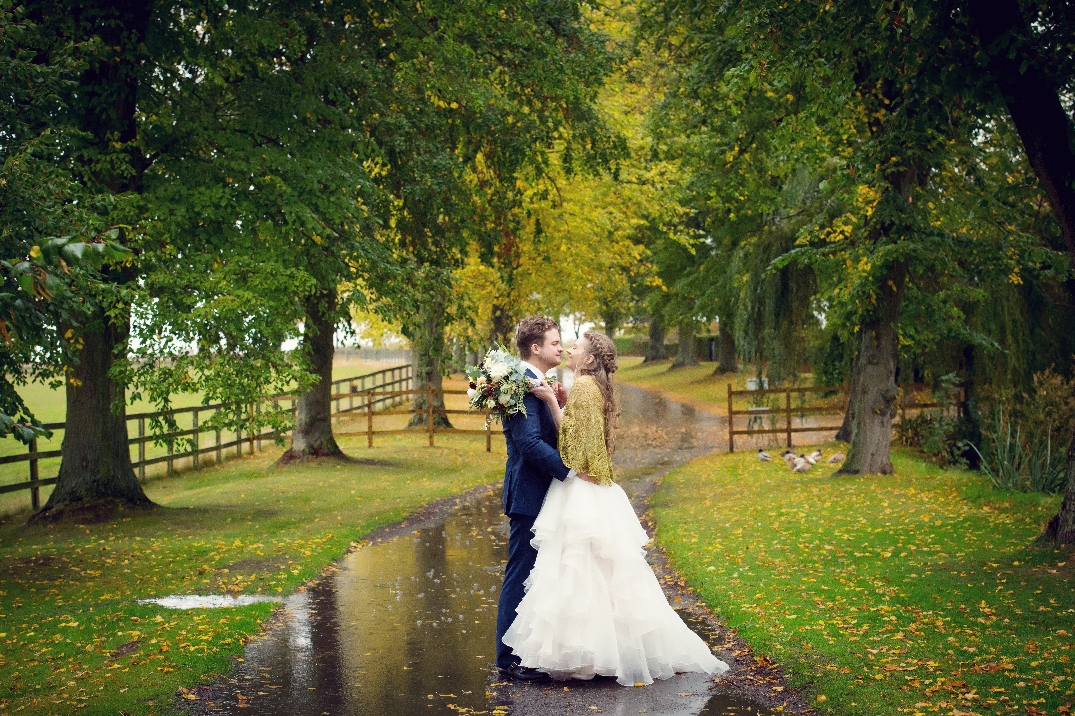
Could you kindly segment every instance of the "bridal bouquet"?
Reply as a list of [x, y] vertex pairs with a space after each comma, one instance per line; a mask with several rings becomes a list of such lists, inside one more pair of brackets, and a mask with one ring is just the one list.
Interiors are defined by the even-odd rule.
[[497, 344], [477, 367], [467, 367], [466, 373], [470, 381], [467, 393], [470, 403], [470, 408], [486, 411], [490, 413], [487, 423], [495, 418], [502, 422], [511, 416], [520, 413], [526, 416], [526, 409], [523, 400], [531, 385], [531, 380], [526, 376], [519, 358], [509, 353], [502, 345]]

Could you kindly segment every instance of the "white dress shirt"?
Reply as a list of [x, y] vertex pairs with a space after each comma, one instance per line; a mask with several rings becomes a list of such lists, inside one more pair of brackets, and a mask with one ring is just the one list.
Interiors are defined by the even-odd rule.
[[545, 372], [541, 371], [536, 367], [528, 362], [522, 359], [521, 364], [524, 371], [529, 370], [536, 374], [540, 378], [545, 376]]

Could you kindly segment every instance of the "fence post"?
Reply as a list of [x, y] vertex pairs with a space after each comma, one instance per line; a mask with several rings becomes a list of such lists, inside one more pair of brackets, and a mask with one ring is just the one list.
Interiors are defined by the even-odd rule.
[[[32, 509], [36, 512], [40, 507], [40, 499], [38, 482], [39, 478], [39, 468], [38, 461], [36, 457], [31, 457], [29, 461], [29, 475]], [[29, 444], [29, 451], [32, 456], [37, 453], [38, 449], [37, 438], [33, 437]]]
[[428, 426], [429, 446], [434, 446], [434, 428], [433, 405], [433, 390], [430, 383], [427, 386], [427, 406]]
[[485, 428], [486, 430], [486, 451], [491, 453], [491, 426], [489, 421], [487, 420]]
[[[274, 413], [274, 417], [279, 411], [279, 403], [278, 399], [274, 397], [273, 399]], [[273, 433], [274, 443], [280, 436], [280, 431], [276, 428], [274, 428]]]
[[193, 469], [197, 469], [199, 466], [199, 450], [200, 446], [199, 433], [199, 413], [198, 409], [194, 409], [192, 415], [193, 442], [192, 465]]
[[[168, 436], [170, 438], [167, 443], [167, 469], [166, 473], [168, 477], [174, 475], [174, 462], [173, 458], [174, 452], [174, 446], [175, 436], [173, 434]], [[170, 417], [174, 420], [174, 412]]]
[[792, 417], [791, 394], [790, 387], [786, 387], [786, 431], [787, 447], [789, 450], [792, 446]]
[[367, 427], [368, 447], [373, 448], [373, 414], [372, 391], [368, 391], [365, 393], [366, 399]]
[[236, 436], [236, 455], [241, 458], [242, 454], [242, 440], [240, 420], [241, 414], [240, 412], [237, 416], [237, 423], [235, 432]]
[[727, 385], [728, 427], [729, 453], [734, 453], [734, 424], [733, 401], [733, 393], [730, 381]]
[[138, 433], [139, 439], [138, 450], [139, 472], [139, 478], [143, 483], [145, 480], [145, 444], [144, 440], [145, 434], [145, 417], [141, 416], [138, 420]]
[[[262, 429], [259, 423], [255, 425], [257, 431], [256, 438], [256, 448], [259, 453], [262, 449]], [[255, 404], [255, 411], [256, 415], [260, 416], [261, 410], [261, 402]]]
[[354, 405], [354, 383], [352, 379], [348, 384], [349, 398], [349, 412], [353, 411]]
[[248, 424], [247, 428], [248, 438], [248, 455], [253, 456], [255, 451], [253, 425], [252, 426], [254, 415], [254, 408], [252, 405], [248, 407]]

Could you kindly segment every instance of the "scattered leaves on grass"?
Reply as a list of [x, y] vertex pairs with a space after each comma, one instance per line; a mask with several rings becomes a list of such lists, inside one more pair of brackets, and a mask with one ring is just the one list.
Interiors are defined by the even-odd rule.
[[787, 665], [794, 686], [810, 683], [824, 701], [814, 702], [817, 710], [856, 713], [948, 713], [989, 708], [994, 713], [1027, 713], [1034, 707], [1054, 713], [1074, 695], [1071, 624], [1075, 619], [1075, 589], [1063, 570], [1072, 560], [1072, 549], [1028, 549], [1058, 505], [1056, 498], [991, 492], [976, 473], [946, 471], [898, 451], [895, 476], [831, 477], [835, 468], [820, 465], [804, 476], [789, 476], [784, 466], [758, 462], [751, 453], [705, 457], [671, 473], [652, 503], [659, 527], [658, 537], [676, 567], [702, 597], [761, 653], [772, 654]]

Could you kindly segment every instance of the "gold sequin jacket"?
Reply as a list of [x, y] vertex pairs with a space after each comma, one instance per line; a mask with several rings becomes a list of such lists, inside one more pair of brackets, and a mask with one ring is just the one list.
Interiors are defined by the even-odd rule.
[[601, 484], [610, 485], [613, 481], [612, 462], [605, 442], [604, 425], [604, 397], [596, 381], [590, 375], [582, 375], [577, 378], [567, 400], [559, 432], [558, 445], [564, 465], [580, 473], [586, 473]]

